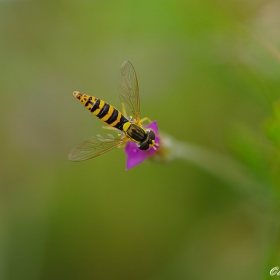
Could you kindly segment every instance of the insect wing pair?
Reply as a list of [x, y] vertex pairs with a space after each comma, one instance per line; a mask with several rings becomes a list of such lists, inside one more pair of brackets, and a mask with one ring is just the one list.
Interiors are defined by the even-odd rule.
[[[132, 114], [134, 119], [133, 122], [140, 125], [140, 109], [139, 90], [137, 78], [135, 70], [131, 63], [129, 61], [125, 61], [122, 65], [120, 71], [121, 74], [119, 88], [119, 94], [120, 100], [124, 107], [126, 111], [130, 111]], [[104, 138], [100, 135], [94, 136], [89, 139], [84, 141], [74, 148], [70, 153], [68, 157], [70, 161], [82, 161], [96, 157], [112, 149], [120, 146], [129, 140], [129, 138], [123, 134], [121, 138], [116, 138], [112, 137]]]

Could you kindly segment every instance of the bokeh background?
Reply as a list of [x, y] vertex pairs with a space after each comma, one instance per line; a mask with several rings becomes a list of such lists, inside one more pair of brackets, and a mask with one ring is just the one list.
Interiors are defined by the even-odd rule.
[[[269, 270], [280, 264], [279, 204], [279, 174], [280, 112], [278, 103], [280, 83], [280, 1], [256, 0], [186, 0], [158, 1], [98, 0], [70, 1], [0, 0], [0, 87], [1, 91], [0, 114], [1, 129], [0, 256], [0, 280], [72, 280], [81, 279], [112, 280], [255, 279], [270, 279]], [[67, 156], [71, 149], [86, 138], [101, 132], [102, 123], [83, 108], [71, 94], [75, 90], [102, 98], [116, 107], [120, 107], [118, 96], [119, 69], [124, 60], [130, 60], [136, 69], [140, 86], [141, 114], [157, 120], [160, 129], [183, 143], [190, 143], [202, 151], [197, 159], [195, 154], [166, 163], [147, 161], [129, 171], [125, 170], [125, 153], [117, 149], [96, 159], [80, 163], [69, 162]]]

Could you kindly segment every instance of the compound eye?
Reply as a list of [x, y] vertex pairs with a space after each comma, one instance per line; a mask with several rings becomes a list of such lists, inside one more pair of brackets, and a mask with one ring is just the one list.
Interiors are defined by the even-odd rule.
[[148, 150], [149, 148], [149, 143], [147, 142], [145, 142], [143, 143], [139, 146], [140, 151], [141, 150]]
[[155, 134], [151, 129], [149, 132], [149, 137], [151, 140], [155, 140]]

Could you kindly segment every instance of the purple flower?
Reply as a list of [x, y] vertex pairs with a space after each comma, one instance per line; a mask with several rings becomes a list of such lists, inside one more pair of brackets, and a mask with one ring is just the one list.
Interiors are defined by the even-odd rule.
[[[127, 170], [139, 164], [152, 155], [158, 151], [154, 150], [156, 149], [150, 148], [147, 150], [140, 150], [135, 142], [129, 141], [126, 146], [125, 148], [125, 152], [127, 155], [126, 168]], [[153, 130], [156, 136], [155, 139], [155, 143], [160, 143], [160, 140], [158, 134], [158, 129], [156, 121], [152, 121], [149, 125], [145, 126], [146, 129], [150, 129]]]

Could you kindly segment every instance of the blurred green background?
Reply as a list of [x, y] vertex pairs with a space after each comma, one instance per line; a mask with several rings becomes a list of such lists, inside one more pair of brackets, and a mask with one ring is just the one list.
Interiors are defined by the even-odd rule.
[[[269, 269], [280, 265], [279, 200], [280, 111], [278, 103], [280, 83], [280, 38], [279, 1], [255, 0], [214, 0], [130, 1], [126, 0], [84, 1], [51, 0], [47, 1], [0, 0], [0, 60], [1, 116], [0, 275], [0, 280], [75, 279], [117, 280], [250, 279], [271, 279]], [[67, 157], [71, 149], [83, 140], [101, 132], [102, 123], [86, 111], [71, 94], [75, 90], [102, 98], [119, 108], [118, 87], [120, 65], [126, 60], [131, 61], [136, 70], [140, 87], [142, 117], [156, 119], [161, 130], [181, 141], [209, 149], [213, 156], [204, 155], [208, 165], [216, 165], [216, 153], [243, 167], [242, 180], [234, 176], [235, 170], [224, 171], [235, 167], [225, 165], [214, 174], [209, 172], [205, 166], [178, 159], [165, 164], [148, 161], [128, 171], [125, 170], [125, 156], [122, 150], [117, 149], [96, 159], [80, 163], [68, 162]]]

